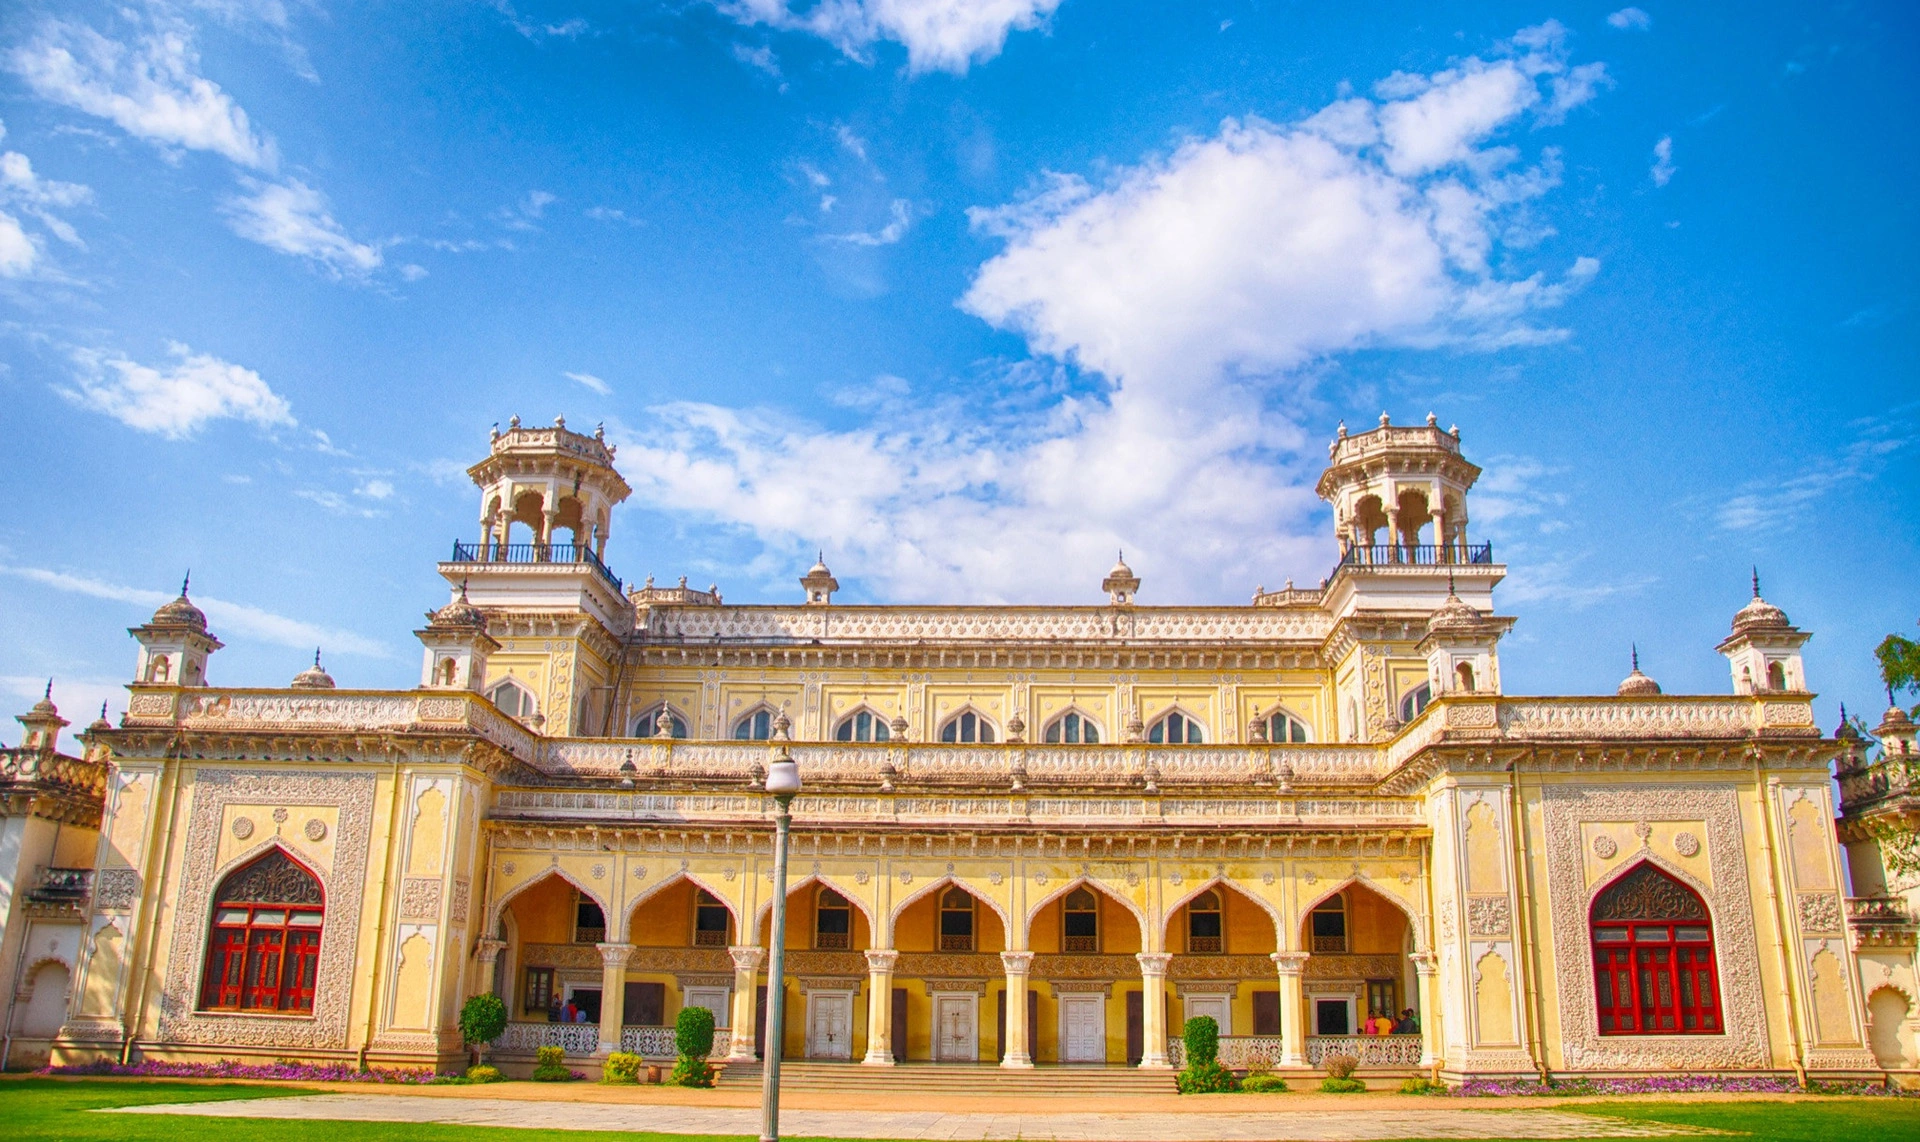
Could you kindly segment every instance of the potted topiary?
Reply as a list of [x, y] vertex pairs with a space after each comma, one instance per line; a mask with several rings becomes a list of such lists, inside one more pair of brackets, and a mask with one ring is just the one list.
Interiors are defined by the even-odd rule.
[[675, 1037], [678, 1057], [671, 1075], [667, 1080], [670, 1084], [689, 1087], [710, 1087], [714, 1085], [714, 1073], [706, 1058], [712, 1050], [715, 1032], [714, 1015], [706, 1007], [688, 1007], [682, 1009], [676, 1018]]
[[470, 1049], [469, 1078], [475, 1078], [474, 1071], [481, 1070], [492, 1072], [492, 1077], [480, 1076], [475, 1081], [496, 1081], [500, 1073], [492, 1067], [483, 1067], [487, 1047], [504, 1033], [507, 1025], [507, 1012], [505, 1004], [497, 995], [487, 993], [470, 997], [462, 1006], [459, 1019], [459, 1029], [465, 1045]]
[[1187, 1020], [1182, 1031], [1187, 1066], [1175, 1077], [1179, 1093], [1218, 1093], [1235, 1091], [1239, 1085], [1232, 1072], [1218, 1062], [1218, 1024], [1211, 1016], [1200, 1016]]

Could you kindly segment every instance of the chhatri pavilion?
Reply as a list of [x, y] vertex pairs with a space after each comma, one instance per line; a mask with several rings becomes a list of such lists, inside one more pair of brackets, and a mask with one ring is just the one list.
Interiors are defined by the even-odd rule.
[[[479, 490], [478, 531], [437, 568], [450, 593], [418, 630], [423, 666], [412, 690], [341, 689], [317, 662], [282, 687], [229, 686], [217, 677], [220, 641], [185, 591], [138, 628], [126, 716], [88, 726], [69, 756], [51, 698], [23, 716], [24, 742], [0, 755], [0, 966], [8, 979], [5, 1065], [114, 1059], [285, 1059], [453, 1068], [465, 1060], [457, 1013], [470, 995], [496, 992], [512, 1018], [492, 1057], [511, 1072], [549, 1044], [589, 1071], [615, 1049], [668, 1058], [680, 1009], [711, 1008], [729, 1074], [754, 1074], [770, 1003], [785, 1005], [784, 1057], [846, 1064], [883, 1086], [897, 1064], [1178, 1066], [1183, 1021], [1212, 1015], [1227, 1064], [1301, 1068], [1353, 1053], [1366, 1073], [1472, 1076], [1733, 1072], [1871, 1076], [1916, 1068], [1914, 923], [1883, 877], [1870, 900], [1851, 897], [1831, 765], [1859, 745], [1816, 727], [1800, 629], [1758, 593], [1730, 619], [1725, 693], [1673, 696], [1637, 669], [1609, 696], [1509, 697], [1498, 650], [1515, 621], [1495, 607], [1505, 568], [1470, 523], [1475, 468], [1455, 431], [1382, 418], [1377, 429], [1335, 438], [1317, 490], [1332, 508], [1339, 562], [1318, 585], [1259, 592], [1242, 606], [1156, 604], [1123, 559], [1084, 603], [1039, 606], [845, 605], [824, 559], [804, 575], [792, 604], [735, 605], [711, 589], [624, 585], [605, 562], [610, 523], [629, 490], [602, 435], [512, 424], [469, 471]], [[782, 748], [798, 761], [783, 988], [767, 991], [773, 828], [766, 764]], [[1361, 1035], [1377, 1014], [1399, 1021], [1399, 1034]]]

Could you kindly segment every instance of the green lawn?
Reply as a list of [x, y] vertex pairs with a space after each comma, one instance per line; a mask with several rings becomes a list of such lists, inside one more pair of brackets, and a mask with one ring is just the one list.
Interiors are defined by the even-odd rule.
[[1639, 1122], [1654, 1122], [1713, 1129], [1775, 1142], [1913, 1142], [1920, 1139], [1920, 1099], [1861, 1097], [1801, 1102], [1755, 1101], [1681, 1103], [1651, 1100], [1596, 1103], [1567, 1108]]

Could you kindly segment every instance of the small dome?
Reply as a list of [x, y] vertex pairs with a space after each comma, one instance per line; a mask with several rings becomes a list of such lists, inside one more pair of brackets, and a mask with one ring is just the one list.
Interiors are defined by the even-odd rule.
[[1483, 617], [1479, 612], [1450, 591], [1443, 604], [1430, 615], [1427, 626], [1429, 632], [1452, 630], [1468, 630], [1479, 626]]
[[447, 605], [427, 615], [430, 627], [439, 628], [466, 628], [486, 632], [487, 622], [483, 613], [468, 601], [464, 580], [458, 596]]
[[1643, 673], [1636, 667], [1618, 686], [1617, 695], [1623, 697], [1643, 697], [1661, 695], [1662, 689], [1656, 681]]
[[1109, 573], [1109, 577], [1116, 578], [1122, 578], [1132, 576], [1131, 567], [1125, 563], [1123, 554], [1117, 558], [1116, 563]]
[[825, 577], [830, 577], [831, 573], [824, 561], [824, 553], [820, 552], [814, 565], [809, 569], [808, 577], [820, 576]]
[[1732, 630], [1736, 633], [1764, 629], [1786, 629], [1792, 625], [1784, 612], [1756, 595], [1753, 599], [1736, 614], [1732, 623]]
[[99, 715], [88, 727], [89, 732], [104, 730], [110, 730], [112, 726], [108, 719], [108, 703], [103, 701]]
[[298, 674], [290, 683], [291, 688], [300, 689], [335, 689], [335, 680], [320, 666], [320, 653], [317, 649], [312, 666]]
[[1880, 724], [1876, 729], [1883, 737], [1890, 728], [1896, 731], [1903, 730], [1909, 730], [1914, 726], [1909, 714], [1896, 704], [1890, 707], [1883, 716]]
[[184, 584], [182, 592], [176, 599], [161, 606], [152, 617], [151, 624], [157, 626], [186, 626], [198, 631], [204, 631], [208, 628], [205, 613], [189, 601]]
[[51, 700], [51, 691], [52, 681], [49, 679], [42, 699], [36, 702], [31, 709], [31, 714], [49, 717], [58, 717], [58, 709]]

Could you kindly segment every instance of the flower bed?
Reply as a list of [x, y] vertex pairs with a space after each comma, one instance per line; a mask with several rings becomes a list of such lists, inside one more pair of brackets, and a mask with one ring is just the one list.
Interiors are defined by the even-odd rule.
[[1552, 1096], [1556, 1097], [1699, 1093], [1796, 1093], [1898, 1095], [1904, 1092], [1874, 1083], [1809, 1083], [1804, 1089], [1790, 1076], [1765, 1076], [1670, 1075], [1632, 1078], [1595, 1078], [1573, 1077], [1542, 1082], [1538, 1080], [1468, 1080], [1448, 1093], [1458, 1097]]
[[243, 1079], [277, 1081], [427, 1084], [439, 1077], [431, 1068], [372, 1068], [362, 1071], [347, 1063], [313, 1064], [285, 1061], [268, 1064], [247, 1064], [232, 1060], [213, 1062], [175, 1062], [147, 1060], [132, 1066], [105, 1061], [69, 1066], [51, 1066], [37, 1071], [39, 1075], [96, 1077], [107, 1076], [179, 1079]]

